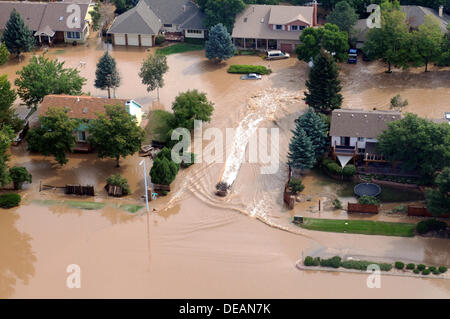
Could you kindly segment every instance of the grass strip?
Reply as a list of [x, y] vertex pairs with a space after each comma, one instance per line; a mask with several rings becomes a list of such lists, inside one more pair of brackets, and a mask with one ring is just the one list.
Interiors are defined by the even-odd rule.
[[158, 48], [156, 51], [157, 54], [165, 55], [166, 56], [171, 54], [184, 53], [182, 52], [196, 51], [203, 50], [204, 46], [199, 44], [183, 43], [177, 43], [173, 45], [172, 45], [162, 48]]

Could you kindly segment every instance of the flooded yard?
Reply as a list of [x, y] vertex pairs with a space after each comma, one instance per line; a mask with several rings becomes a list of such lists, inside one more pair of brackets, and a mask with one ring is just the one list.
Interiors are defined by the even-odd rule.
[[[382, 277], [382, 289], [367, 289], [365, 275], [313, 272], [299, 272], [294, 265], [303, 253], [328, 253], [368, 258], [373, 257], [450, 266], [449, 240], [425, 238], [400, 238], [315, 232], [297, 228], [290, 223], [291, 214], [300, 212], [304, 215], [349, 218], [344, 211], [311, 212], [320, 198], [332, 194], [344, 198], [351, 197], [349, 189], [314, 172], [304, 177], [305, 196], [311, 196], [311, 201], [297, 205], [294, 212], [290, 212], [283, 206], [282, 193], [287, 176], [286, 157], [293, 121], [307, 108], [302, 100], [308, 66], [294, 58], [269, 62], [255, 56], [237, 56], [222, 64], [213, 64], [206, 60], [202, 50], [168, 56], [169, 71], [165, 78], [165, 85], [160, 91], [160, 103], [155, 102], [156, 92], [148, 93], [138, 77], [140, 64], [148, 52], [138, 48], [118, 49], [109, 47], [111, 55], [115, 58], [122, 77], [122, 84], [116, 91], [116, 97], [136, 99], [146, 110], [163, 109], [170, 111], [173, 100], [181, 92], [191, 89], [202, 90], [215, 105], [214, 117], [205, 127], [240, 128], [243, 134], [253, 127], [280, 128], [280, 168], [275, 175], [260, 175], [260, 164], [245, 162], [236, 168], [236, 159], [248, 158], [248, 150], [239, 147], [239, 141], [245, 134], [238, 135], [225, 147], [230, 156], [225, 163], [200, 163], [180, 172], [169, 195], [151, 203], [151, 213], [146, 215], [141, 196], [144, 192], [142, 167], [137, 164], [143, 159], [135, 155], [122, 160], [120, 168], [116, 168], [113, 160], [99, 160], [96, 154], [69, 154], [69, 163], [60, 168], [52, 159], [27, 152], [25, 143], [12, 148], [10, 165], [23, 165], [33, 174], [33, 183], [22, 190], [23, 202], [19, 208], [0, 211], [0, 297], [98, 297], [211, 298], [215, 297], [258, 298], [340, 297], [361, 298], [449, 297], [450, 283], [441, 280]], [[385, 74], [383, 65], [376, 63], [342, 66], [344, 107], [371, 109], [386, 109], [392, 96], [399, 94], [410, 101], [406, 110], [427, 117], [439, 117], [448, 106], [450, 96], [448, 68], [423, 74], [415, 71]], [[50, 48], [47, 54], [64, 61], [67, 66], [80, 68], [80, 74], [88, 79], [84, 91], [96, 96], [107, 96], [106, 92], [94, 88], [95, 65], [106, 48], [100, 39], [92, 38], [86, 46]], [[92, 184], [99, 195], [92, 199], [63, 196], [58, 190], [39, 191], [40, 181], [44, 184], [59, 186], [71, 183]], [[226, 73], [229, 64], [260, 64], [272, 69], [273, 73], [259, 81], [240, 81], [239, 76]], [[109, 200], [102, 189], [108, 176], [118, 172], [128, 179], [133, 194], [124, 199]], [[82, 289], [66, 288], [66, 267], [71, 264], [79, 264], [82, 272]], [[215, 197], [213, 189], [223, 174], [234, 181], [231, 194], [225, 198]], [[0, 67], [0, 74], [7, 73], [11, 82], [15, 77], [15, 73], [29, 58], [28, 54], [23, 62], [11, 61]], [[388, 190], [389, 200], [407, 200], [409, 195]]]

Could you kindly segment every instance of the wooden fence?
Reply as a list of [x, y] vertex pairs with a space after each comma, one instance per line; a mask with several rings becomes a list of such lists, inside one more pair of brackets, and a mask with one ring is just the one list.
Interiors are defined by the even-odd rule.
[[94, 196], [94, 187], [90, 185], [85, 186], [81, 185], [73, 185], [67, 184], [65, 187], [65, 194], [85, 195], [90, 196]]
[[155, 192], [156, 191], [165, 191], [170, 192], [170, 185], [157, 184], [153, 184]]
[[379, 209], [378, 205], [359, 204], [357, 203], [348, 203], [348, 206], [347, 211], [350, 212], [365, 213], [378, 214], [379, 210]]
[[[430, 213], [426, 208], [427, 207], [420, 206], [408, 205], [407, 208], [407, 214], [408, 216], [423, 217], [433, 217], [433, 214]], [[437, 217], [448, 218], [450, 217], [450, 215], [449, 214], [444, 214]]]
[[119, 197], [123, 196], [123, 188], [119, 186], [111, 185], [110, 186], [109, 184], [105, 186], [107, 192], [109, 196]]

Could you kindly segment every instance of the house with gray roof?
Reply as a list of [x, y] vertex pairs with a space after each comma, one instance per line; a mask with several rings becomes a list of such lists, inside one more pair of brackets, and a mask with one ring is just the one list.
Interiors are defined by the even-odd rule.
[[[447, 32], [447, 27], [450, 21], [450, 16], [444, 13], [442, 5], [438, 10], [421, 6], [405, 5], [401, 6], [401, 10], [406, 13], [406, 21], [412, 30], [417, 30], [419, 26], [423, 24], [427, 15], [431, 15], [437, 19], [440, 25], [441, 29], [443, 33]], [[356, 45], [359, 50], [364, 46], [364, 42], [366, 41], [369, 28], [367, 24], [367, 19], [359, 19], [356, 24], [354, 28], [357, 32], [356, 37], [357, 43]]]
[[164, 34], [168, 39], [181, 40], [185, 38], [205, 38], [206, 34], [206, 29], [204, 26], [204, 14], [194, 2], [189, 0], [140, 0], [136, 6], [116, 18], [107, 33], [111, 35], [115, 45], [139, 46], [153, 46], [155, 43], [155, 37], [159, 34]]
[[235, 46], [239, 48], [263, 50], [276, 49], [289, 52], [294, 51], [296, 45], [300, 43], [299, 38], [304, 28], [317, 26], [317, 3], [315, 2], [310, 6], [295, 6], [273, 5], [248, 5], [244, 11], [236, 16], [232, 36]]
[[388, 128], [388, 123], [401, 119], [401, 113], [396, 111], [368, 111], [352, 109], [334, 109], [332, 113], [329, 136], [331, 136], [331, 147], [333, 151], [333, 156], [337, 157], [342, 162], [354, 158], [358, 155], [374, 156], [376, 153], [376, 145], [378, 142], [378, 137], [382, 132]]
[[[28, 27], [36, 38], [38, 43], [46, 43], [51, 44], [60, 42], [73, 43], [83, 43], [89, 35], [90, 27], [92, 19], [89, 13], [93, 6], [90, 1], [78, 0], [73, 0], [70, 2], [49, 2], [51, 3], [36, 2], [0, 1], [0, 31], [4, 30], [11, 13], [14, 9], [19, 13]], [[80, 10], [80, 15], [78, 16], [72, 7], [75, 4]]]

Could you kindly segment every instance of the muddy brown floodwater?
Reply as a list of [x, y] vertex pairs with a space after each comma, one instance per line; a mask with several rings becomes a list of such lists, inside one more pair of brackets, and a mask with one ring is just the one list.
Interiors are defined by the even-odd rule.
[[[61, 168], [50, 158], [28, 153], [24, 144], [12, 149], [11, 165], [24, 165], [33, 175], [33, 184], [25, 186], [22, 206], [9, 210], [0, 210], [0, 297], [51, 297], [141, 297], [208, 298], [221, 297], [284, 298], [317, 297], [379, 298], [426, 297], [449, 298], [450, 282], [444, 280], [408, 278], [388, 276], [382, 278], [380, 289], [367, 289], [365, 274], [328, 273], [296, 270], [295, 262], [303, 254], [321, 255], [335, 254], [392, 261], [398, 259], [435, 265], [450, 265], [449, 240], [424, 238], [407, 238], [314, 232], [296, 228], [290, 222], [290, 213], [282, 205], [282, 190], [287, 174], [285, 160], [294, 119], [306, 109], [301, 99], [308, 67], [294, 58], [270, 63], [253, 56], [234, 57], [221, 65], [210, 64], [199, 51], [168, 56], [169, 71], [165, 78], [165, 86], [160, 90], [161, 102], [155, 103], [155, 92], [148, 93], [137, 76], [142, 59], [149, 53], [141, 49], [110, 49], [122, 74], [122, 85], [115, 91], [118, 98], [134, 98], [148, 110], [159, 107], [168, 110], [177, 94], [188, 89], [200, 89], [215, 103], [214, 116], [205, 127], [240, 128], [243, 133], [255, 127], [280, 128], [280, 168], [276, 174], [262, 176], [259, 164], [234, 165], [237, 158], [248, 157], [246, 149], [238, 146], [246, 134], [237, 135], [226, 147], [226, 151], [237, 156], [228, 157], [226, 163], [199, 163], [179, 173], [170, 195], [151, 202], [151, 209], [157, 210], [146, 215], [144, 208], [133, 214], [123, 210], [121, 205], [143, 204], [143, 173], [137, 155], [124, 159], [120, 168], [114, 168], [114, 160], [100, 160], [93, 154], [71, 154], [67, 165]], [[385, 75], [383, 65], [361, 63], [354, 66], [342, 65], [344, 107], [386, 109], [392, 96], [399, 94], [410, 101], [406, 110], [428, 117], [438, 117], [449, 107], [449, 69], [438, 70], [425, 74], [415, 71]], [[106, 46], [94, 37], [87, 46], [50, 48], [48, 55], [65, 61], [67, 66], [76, 67], [83, 61], [87, 65], [79, 70], [88, 79], [84, 90], [98, 96], [106, 96], [106, 92], [93, 88], [95, 65]], [[94, 184], [99, 195], [94, 198], [99, 206], [95, 211], [71, 207], [71, 201], [94, 201], [65, 196], [56, 190], [39, 191], [39, 182], [59, 186], [69, 183]], [[128, 179], [133, 192], [128, 198], [113, 200], [107, 198], [101, 190], [107, 176], [118, 171]], [[273, 69], [273, 73], [259, 81], [240, 81], [239, 76], [226, 73], [227, 65], [237, 63], [266, 65]], [[81, 268], [81, 289], [66, 288], [66, 267], [77, 263]], [[213, 195], [214, 186], [223, 177], [234, 181], [231, 194], [224, 199]], [[29, 56], [21, 64], [11, 61], [0, 68], [0, 73], [7, 73], [12, 81]], [[314, 177], [305, 178], [306, 190], [316, 195]]]

